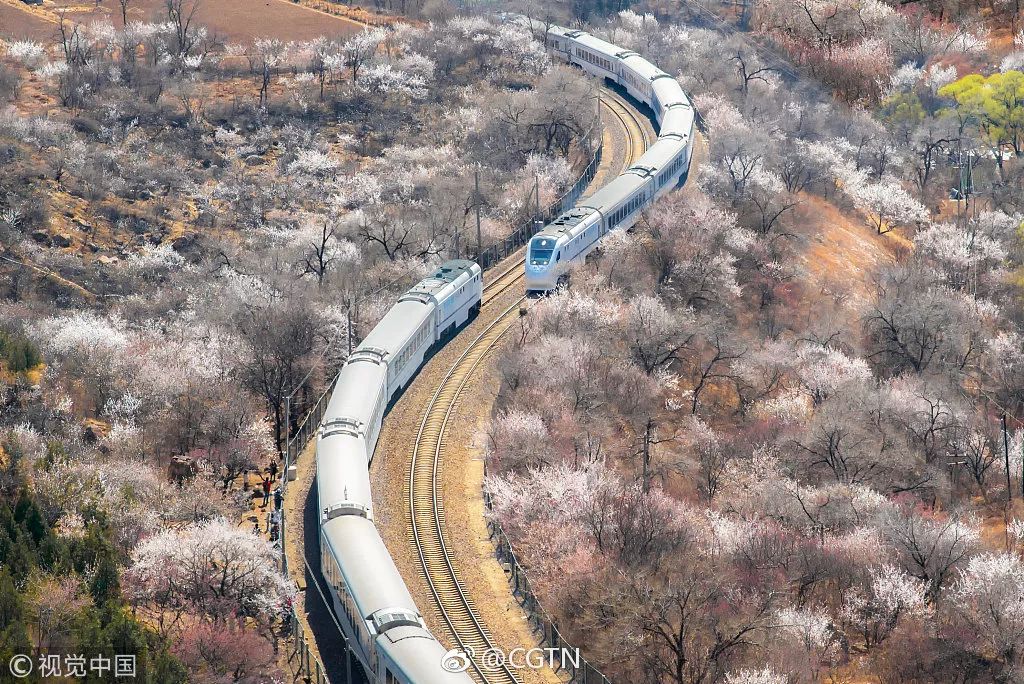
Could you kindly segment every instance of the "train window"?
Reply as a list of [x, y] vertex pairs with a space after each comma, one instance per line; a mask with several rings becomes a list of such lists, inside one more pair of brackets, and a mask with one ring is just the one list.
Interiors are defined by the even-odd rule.
[[548, 264], [552, 256], [555, 246], [555, 240], [547, 237], [537, 237], [532, 240], [530, 244], [530, 265], [544, 265]]

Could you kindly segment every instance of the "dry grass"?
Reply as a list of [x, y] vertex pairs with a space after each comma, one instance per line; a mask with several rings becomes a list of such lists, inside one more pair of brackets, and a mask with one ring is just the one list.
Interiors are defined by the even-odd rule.
[[[796, 210], [796, 229], [805, 242], [805, 247], [797, 257], [804, 270], [804, 280], [812, 290], [847, 294], [852, 301], [866, 301], [871, 295], [872, 278], [881, 266], [893, 263], [900, 252], [911, 249], [912, 243], [898, 231], [880, 235], [863, 220], [845, 214], [828, 201], [818, 196], [802, 193], [800, 197], [801, 204]], [[817, 232], [804, 227], [818, 227]]]
[[[288, 41], [302, 41], [322, 36], [341, 37], [362, 31], [365, 25], [355, 20], [286, 0], [200, 0], [196, 16], [197, 23], [205, 25], [229, 42], [247, 42], [256, 37], [273, 37]], [[0, 0], [0, 36], [40, 40], [53, 39], [59, 12], [65, 12], [68, 19], [83, 23], [107, 22], [119, 27], [122, 23], [120, 5], [113, 0], [105, 0], [99, 3], [84, 3], [73, 0], [44, 0], [43, 7], [30, 7], [17, 0]], [[164, 0], [132, 0], [128, 14], [129, 20], [143, 21], [164, 18]]]
[[9, 39], [29, 39], [41, 42], [46, 41], [54, 37], [55, 27], [48, 13], [37, 10], [26, 5], [19, 0], [0, 0], [0, 38]]

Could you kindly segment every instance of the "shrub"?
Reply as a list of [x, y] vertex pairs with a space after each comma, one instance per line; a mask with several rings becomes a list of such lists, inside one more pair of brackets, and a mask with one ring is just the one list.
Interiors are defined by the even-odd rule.
[[0, 330], [0, 357], [9, 371], [16, 372], [22, 372], [37, 366], [42, 360], [39, 350], [26, 338], [19, 335]]

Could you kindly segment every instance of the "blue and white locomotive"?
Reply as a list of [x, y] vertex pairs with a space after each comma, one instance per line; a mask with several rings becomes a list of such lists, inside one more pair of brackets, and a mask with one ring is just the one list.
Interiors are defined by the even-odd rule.
[[689, 168], [694, 134], [695, 110], [676, 80], [634, 52], [622, 49], [582, 31], [551, 26], [547, 34], [548, 49], [557, 58], [580, 67], [588, 73], [620, 85], [636, 100], [650, 106], [659, 128], [658, 140], [626, 171], [576, 207], [561, 214], [530, 240], [525, 266], [527, 292], [542, 292], [554, 289], [566, 276], [572, 265], [582, 262], [597, 245], [600, 238], [615, 228], [632, 226], [642, 211], [658, 197], [684, 181]]

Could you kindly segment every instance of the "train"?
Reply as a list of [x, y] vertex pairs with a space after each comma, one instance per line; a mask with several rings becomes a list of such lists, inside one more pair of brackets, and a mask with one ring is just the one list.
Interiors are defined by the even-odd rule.
[[644, 209], [665, 193], [685, 182], [691, 162], [696, 115], [693, 105], [676, 80], [633, 51], [625, 50], [582, 31], [555, 26], [548, 29], [546, 39], [548, 52], [558, 59], [579, 67], [587, 73], [623, 88], [630, 96], [650, 109], [658, 127], [658, 138], [633, 165], [576, 207], [559, 215], [530, 240], [525, 261], [525, 278], [527, 293], [544, 293], [554, 289], [567, 280], [572, 266], [583, 262], [598, 245], [601, 238], [614, 228], [631, 228]]
[[403, 295], [348, 358], [340, 372], [316, 436], [317, 478], [321, 567], [335, 611], [351, 649], [372, 682], [382, 684], [470, 684], [473, 680], [464, 672], [449, 672], [441, 666], [446, 651], [426, 626], [375, 525], [368, 469], [387, 406], [410, 381], [432, 351], [441, 346], [480, 311], [483, 283], [481, 267], [471, 260], [447, 261]]
[[[465, 326], [481, 310], [483, 273], [475, 261], [449, 260], [405, 293], [351, 354], [340, 371], [316, 436], [316, 458], [321, 570], [337, 618], [352, 651], [373, 684], [470, 684], [473, 680], [463, 671], [452, 671], [444, 666], [447, 652], [427, 627], [375, 525], [368, 469], [387, 408], [433, 352]], [[651, 108], [659, 127], [659, 138], [635, 164], [579, 206], [559, 216], [529, 241], [526, 258], [526, 291], [547, 292], [563, 282], [571, 265], [582, 261], [611, 229], [632, 225], [643, 208], [686, 178], [690, 162], [695, 110], [675, 80], [633, 52], [622, 49], [577, 30], [553, 26], [547, 29], [547, 49], [557, 58], [622, 86], [632, 97]]]

